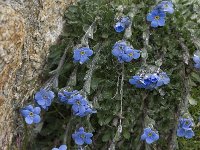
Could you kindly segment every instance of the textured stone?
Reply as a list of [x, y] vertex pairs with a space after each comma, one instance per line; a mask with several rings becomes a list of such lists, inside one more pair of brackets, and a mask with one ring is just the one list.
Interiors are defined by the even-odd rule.
[[38, 87], [39, 83], [38, 78], [44, 67], [49, 51], [49, 47], [55, 42], [62, 31], [63, 25], [63, 14], [66, 7], [74, 0], [6, 0], [4, 1], [0, 1], [0, 145], [1, 149], [11, 149], [19, 149], [22, 141], [23, 133], [18, 132], [21, 124], [22, 124], [19, 114], [19, 108], [23, 107], [24, 104]]

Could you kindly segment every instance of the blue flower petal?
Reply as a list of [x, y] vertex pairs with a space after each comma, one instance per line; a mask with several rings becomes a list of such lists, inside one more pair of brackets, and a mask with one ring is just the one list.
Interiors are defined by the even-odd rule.
[[141, 140], [145, 140], [147, 138], [146, 134], [142, 134], [141, 136]]
[[22, 116], [27, 117], [30, 113], [30, 111], [28, 110], [23, 109], [22, 111], [21, 109], [21, 112]]
[[28, 124], [32, 124], [33, 122], [33, 117], [28, 116], [25, 118], [25, 122]]
[[200, 56], [199, 58], [196, 54], [193, 58], [193, 61], [198, 64], [200, 63]]
[[154, 27], [158, 27], [158, 21], [153, 20], [151, 23], [151, 26]]
[[40, 116], [38, 115], [34, 115], [33, 120], [34, 123], [39, 123], [41, 120]]
[[150, 144], [154, 142], [154, 139], [150, 137], [147, 137], [146, 139], [146, 143]]
[[185, 138], [189, 139], [193, 137], [194, 135], [194, 134], [193, 130], [187, 130], [185, 133]]
[[158, 25], [160, 26], [164, 26], [165, 24], [165, 19], [160, 18], [158, 21]]
[[89, 138], [85, 138], [85, 143], [87, 144], [91, 144], [92, 142], [93, 141]]
[[153, 21], [154, 19], [154, 17], [150, 12], [147, 16], [147, 21]]
[[178, 128], [177, 131], [177, 136], [180, 137], [184, 137], [185, 135], [185, 130], [181, 128]]
[[78, 145], [83, 145], [84, 144], [84, 140], [82, 138], [78, 137], [76, 138], [75, 139], [75, 143]]
[[65, 145], [61, 145], [59, 148], [59, 150], [67, 150], [67, 146]]
[[200, 63], [198, 63], [194, 65], [195, 68], [200, 69]]
[[39, 107], [35, 107], [33, 113], [36, 114], [40, 114], [41, 110], [41, 108]]

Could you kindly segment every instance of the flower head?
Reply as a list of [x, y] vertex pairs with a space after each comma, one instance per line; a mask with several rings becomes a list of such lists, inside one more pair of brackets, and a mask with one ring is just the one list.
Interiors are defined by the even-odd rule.
[[160, 86], [168, 84], [170, 81], [170, 79], [165, 72], [161, 72], [159, 73], [149, 73], [140, 75], [136, 75], [132, 77], [129, 81], [129, 83], [133, 85], [137, 88], [142, 88], [151, 90], [156, 88]]
[[194, 63], [194, 67], [197, 69], [200, 69], [200, 52], [198, 51], [196, 51], [193, 57], [193, 60], [195, 64]]
[[24, 107], [21, 111], [22, 116], [25, 118], [25, 122], [28, 124], [37, 123], [39, 123], [41, 119], [39, 115], [41, 110], [40, 107], [35, 107], [35, 108], [31, 105], [27, 105], [29, 106]]
[[121, 32], [125, 30], [125, 24], [120, 22], [117, 22], [114, 27], [116, 32], [120, 33]]
[[58, 148], [54, 148], [51, 150], [67, 150], [67, 146], [66, 145], [62, 145]]
[[150, 144], [158, 140], [159, 139], [159, 135], [158, 132], [154, 131], [150, 128], [148, 127], [149, 128], [145, 128], [143, 133], [141, 137], [141, 140], [145, 140], [146, 142], [146, 143]]
[[165, 19], [166, 15], [164, 11], [161, 11], [157, 9], [153, 10], [147, 15], [147, 21], [151, 22], [151, 26], [153, 27], [164, 26], [165, 24]]
[[91, 144], [92, 142], [92, 140], [91, 139], [93, 135], [94, 134], [85, 132], [83, 127], [80, 127], [78, 131], [77, 131], [73, 134], [72, 135], [73, 140], [74, 140], [77, 145], [83, 145], [84, 143], [87, 144]]
[[132, 48], [132, 47], [128, 45], [126, 41], [119, 41], [118, 43], [117, 41], [113, 47], [112, 54], [116, 57], [117, 57], [119, 62], [121, 63], [125, 62], [129, 62], [133, 60], [134, 59], [138, 59], [140, 56], [140, 51]]
[[82, 117], [86, 116], [93, 113], [96, 113], [96, 111], [91, 108], [88, 103], [88, 102], [82, 95], [78, 94], [76, 95], [75, 95], [70, 99], [68, 100], [68, 104], [71, 104], [72, 106], [72, 108], [74, 115]]
[[192, 138], [194, 135], [194, 133], [192, 129], [193, 125], [193, 122], [191, 118], [180, 118], [179, 121], [177, 132], [177, 136], [182, 137], [184, 137], [188, 139]]
[[83, 47], [81, 48], [76, 49], [75, 48], [74, 53], [73, 57], [75, 62], [79, 62], [81, 64], [85, 63], [89, 58], [89, 57], [93, 55], [93, 50], [89, 49], [91, 48], [86, 47]]
[[35, 100], [39, 106], [40, 105], [43, 109], [48, 109], [48, 108], [51, 104], [54, 97], [55, 97], [54, 92], [53, 92], [49, 90], [44, 89], [40, 89], [40, 91], [38, 91], [35, 95]]
[[129, 17], [121, 17], [123, 18], [119, 18], [121, 19], [116, 23], [114, 27], [116, 32], [118, 32], [119, 33], [124, 31], [126, 27], [127, 28], [131, 23], [131, 21]]
[[167, 12], [171, 14], [174, 12], [173, 3], [169, 1], [163, 1], [155, 7], [157, 8], [155, 9], [159, 9], [165, 12]]

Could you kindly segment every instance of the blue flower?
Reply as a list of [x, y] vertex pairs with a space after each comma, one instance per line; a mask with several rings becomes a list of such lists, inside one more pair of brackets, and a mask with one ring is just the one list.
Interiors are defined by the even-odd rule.
[[131, 59], [138, 59], [140, 56], [140, 51], [138, 50], [133, 49], [129, 47], [127, 47], [124, 52], [124, 54], [122, 54], [122, 60], [126, 62], [129, 62], [133, 60]]
[[200, 69], [200, 56], [194, 55], [193, 58], [194, 63], [195, 61], [194, 67], [198, 69]]
[[52, 102], [54, 97], [55, 97], [54, 92], [53, 92], [49, 90], [49, 91], [45, 89], [40, 89], [40, 91], [38, 91], [35, 95], [35, 101], [38, 102], [36, 103], [42, 107], [42, 108], [47, 110], [49, 106], [50, 106]]
[[72, 96], [78, 94], [78, 91], [76, 90], [70, 92], [65, 90], [66, 89], [61, 89], [58, 93], [59, 100], [64, 103], [68, 103], [68, 100], [71, 99]]
[[157, 87], [164, 85], [169, 84], [170, 80], [170, 79], [165, 72], [163, 72], [159, 74], [159, 78], [157, 82], [156, 86], [159, 86]]
[[165, 24], [165, 19], [166, 15], [165, 12], [161, 11], [160, 11], [156, 9], [157, 10], [152, 10], [147, 16], [147, 21], [150, 21], [151, 22], [151, 26], [153, 27], [164, 26]]
[[125, 24], [120, 22], [117, 22], [114, 27], [116, 32], [120, 33], [121, 32], [125, 30]]
[[24, 107], [21, 111], [22, 116], [25, 118], [25, 122], [28, 124], [37, 123], [39, 123], [41, 119], [39, 115], [41, 110], [41, 108], [39, 107], [35, 107], [34, 109], [32, 105], [27, 105], [29, 106]]
[[73, 95], [71, 98], [71, 99], [68, 100], [68, 104], [71, 104], [72, 106], [72, 108], [74, 115], [81, 117], [83, 117], [93, 113], [96, 113], [96, 110], [92, 109], [90, 105], [89, 106], [88, 102], [82, 95], [78, 94], [77, 95]]
[[127, 28], [131, 23], [130, 18], [128, 17], [121, 17], [123, 18], [119, 18], [121, 19], [116, 23], [114, 27], [116, 32], [118, 32], [119, 33], [124, 31], [126, 27]]
[[158, 140], [159, 138], [159, 137], [158, 133], [154, 131], [150, 128], [146, 128], [145, 127], [144, 132], [141, 137], [141, 140], [145, 140], [146, 142], [146, 143], [150, 144]]
[[74, 140], [77, 145], [83, 145], [84, 143], [87, 144], [91, 144], [92, 142], [92, 140], [91, 139], [93, 135], [94, 134], [85, 132], [83, 127], [80, 127], [78, 131], [77, 131], [73, 134], [72, 135], [73, 140]]
[[87, 104], [87, 100], [81, 95], [79, 94], [72, 97], [72, 98], [68, 100], [68, 104], [71, 104], [72, 106], [72, 110], [73, 108], [74, 113], [79, 113], [77, 112], [82, 113], [86, 112], [85, 111], [85, 108]]
[[185, 130], [182, 128], [178, 128], [177, 131], [177, 136], [180, 137], [184, 137], [188, 139], [192, 138], [195, 134], [194, 133], [192, 129], [190, 130]]
[[167, 12], [171, 14], [175, 11], [174, 10], [172, 2], [168, 1], [162, 1], [160, 4], [159, 3], [155, 9], [159, 9], [165, 12]]
[[91, 48], [85, 47], [81, 47], [83, 48], [79, 48], [74, 50], [74, 54], [73, 57], [75, 62], [79, 62], [81, 64], [85, 63], [85, 62], [90, 58], [88, 57], [93, 55], [93, 50], [89, 49]]
[[51, 150], [67, 150], [67, 146], [66, 145], [62, 145], [58, 148], [54, 148]]
[[126, 41], [119, 41], [118, 43], [117, 41], [113, 47], [112, 54], [117, 57], [121, 57], [122, 56], [124, 52], [127, 47]]
[[133, 49], [128, 45], [127, 45], [126, 41], [118, 41], [118, 43], [117, 41], [113, 47], [112, 52], [112, 54], [116, 57], [117, 57], [119, 62], [121, 63], [125, 62], [129, 62], [134, 59], [138, 59], [140, 56], [140, 51], [135, 49]]
[[188, 118], [180, 118], [179, 121], [177, 132], [177, 136], [182, 137], [184, 137], [188, 139], [192, 138], [195, 134], [194, 133], [192, 129], [193, 125], [193, 123], [192, 119]]

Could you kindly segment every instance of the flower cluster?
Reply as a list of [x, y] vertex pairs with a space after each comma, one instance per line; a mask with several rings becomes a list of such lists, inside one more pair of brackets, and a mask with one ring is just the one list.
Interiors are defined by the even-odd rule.
[[80, 94], [79, 93], [77, 90], [70, 92], [64, 89], [63, 89], [58, 93], [60, 101], [64, 103], [72, 105], [72, 108], [74, 115], [82, 117], [86, 116], [93, 113], [96, 113], [96, 111], [92, 109], [93, 108], [89, 105], [88, 100], [87, 100]]
[[194, 126], [193, 122], [191, 118], [180, 118], [179, 121], [177, 132], [177, 136], [182, 137], [184, 137], [188, 139], [192, 138], [194, 135], [194, 131], [193, 133], [192, 127]]
[[51, 150], [67, 150], [67, 146], [66, 145], [62, 145], [58, 148], [54, 148]]
[[193, 58], [194, 64], [195, 62], [194, 66], [196, 69], [200, 69], [200, 51], [196, 51], [194, 54]]
[[129, 79], [129, 83], [133, 85], [137, 88], [151, 89], [149, 90], [151, 90], [161, 86], [164, 85], [168, 84], [170, 81], [170, 79], [165, 72], [155, 72], [153, 73], [142, 73], [138, 75], [133, 76], [131, 77], [133, 78]]
[[25, 122], [28, 124], [37, 123], [39, 123], [41, 119], [39, 115], [41, 110], [40, 107], [35, 107], [35, 108], [31, 105], [29, 105], [27, 106], [23, 108], [22, 107], [21, 113], [24, 118], [25, 118]]
[[112, 54], [116, 57], [117, 57], [119, 62], [121, 63], [125, 62], [129, 62], [133, 60], [134, 59], [138, 59], [140, 56], [140, 51], [132, 48], [132, 46], [131, 46], [125, 41], [118, 41], [118, 43], [117, 41], [113, 47]]
[[146, 143], [150, 144], [158, 140], [159, 139], [159, 135], [158, 132], [153, 130], [149, 127], [147, 128], [145, 128], [143, 134], [141, 136], [141, 140], [145, 140], [146, 142]]
[[148, 13], [147, 17], [147, 21], [151, 22], [151, 27], [153, 27], [164, 26], [165, 24], [165, 22], [166, 12], [171, 14], [175, 11], [174, 10], [172, 2], [168, 1], [163, 1], [155, 7], [150, 13]]
[[74, 140], [77, 145], [83, 145], [84, 143], [87, 144], [91, 144], [92, 142], [91, 137], [94, 135], [92, 133], [86, 132], [85, 132], [83, 127], [80, 127], [78, 131], [77, 131], [73, 134], [72, 135], [73, 140]]
[[40, 89], [40, 91], [38, 91], [35, 95], [35, 100], [37, 104], [43, 108], [43, 109], [48, 110], [48, 108], [51, 104], [54, 98], [55, 97], [54, 92], [53, 92], [49, 90], [44, 89]]
[[114, 27], [115, 31], [119, 33], [124, 31], [126, 28], [130, 26], [131, 22], [130, 18], [128, 17], [121, 17], [121, 18], [117, 20], [117, 22]]
[[85, 47], [80, 47], [82, 48], [78, 48], [74, 50], [74, 56], [73, 54], [74, 62], [79, 62], [81, 64], [85, 63], [89, 58], [89, 57], [93, 55], [93, 50], [89, 49], [91, 48]]

